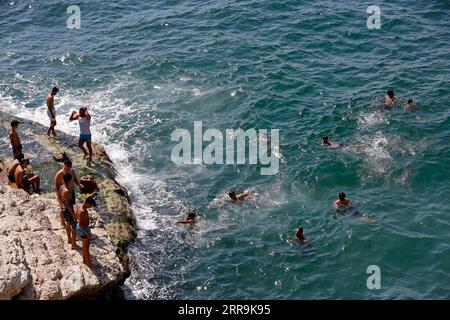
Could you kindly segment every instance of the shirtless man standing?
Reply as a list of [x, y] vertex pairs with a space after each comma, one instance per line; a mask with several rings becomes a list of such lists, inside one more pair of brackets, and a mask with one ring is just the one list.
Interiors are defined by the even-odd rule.
[[11, 127], [10, 140], [13, 151], [13, 155], [14, 159], [18, 159], [18, 155], [22, 153], [22, 147], [20, 139], [17, 132], [18, 127], [20, 123], [16, 120], [11, 121]]
[[47, 114], [50, 120], [50, 126], [47, 132], [47, 134], [50, 138], [50, 133], [52, 133], [54, 137], [58, 136], [56, 135], [54, 127], [56, 126], [56, 115], [54, 105], [54, 97], [59, 91], [59, 89], [55, 87], [54, 86], [51, 92], [47, 97], [47, 105], [48, 111], [47, 109]]
[[73, 189], [69, 190], [71, 194], [71, 199], [72, 205], [75, 205], [76, 198], [75, 194], [74, 185], [77, 185], [80, 190], [84, 187], [78, 180], [75, 170], [72, 168], [72, 164], [71, 160], [67, 159], [64, 162], [64, 167], [60, 170], [59, 170], [55, 176], [55, 190], [57, 197], [61, 210], [60, 215], [61, 223], [65, 228], [65, 220], [63, 212], [63, 204], [61, 195], [60, 191], [63, 184], [64, 186], [64, 175], [67, 173], [71, 174], [72, 178], [72, 183], [71, 185]]
[[63, 214], [65, 219], [65, 223], [68, 240], [68, 242], [71, 246], [72, 250], [80, 249], [79, 248], [76, 243], [76, 228], [77, 222], [76, 215], [73, 208], [71, 192], [69, 191], [73, 188], [72, 183], [72, 176], [69, 172], [63, 175], [64, 184], [60, 187], [60, 192], [63, 204]]
[[78, 220], [77, 231], [80, 236], [82, 240], [83, 258], [83, 262], [87, 267], [92, 268], [92, 265], [90, 261], [90, 256], [89, 252], [90, 242], [91, 239], [95, 238], [89, 227], [89, 216], [88, 209], [96, 206], [96, 201], [91, 197], [85, 198], [84, 205], [78, 205], [76, 213]]

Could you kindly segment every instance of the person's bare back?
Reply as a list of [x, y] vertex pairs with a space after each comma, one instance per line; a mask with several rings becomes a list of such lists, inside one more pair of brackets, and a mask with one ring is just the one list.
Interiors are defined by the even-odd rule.
[[25, 172], [23, 168], [20, 165], [16, 167], [14, 174], [15, 182], [17, 185], [17, 187], [23, 189], [28, 192], [29, 187], [24, 185], [24, 180]]
[[20, 165], [20, 161], [17, 159], [16, 159], [9, 165], [7, 175], [8, 173], [8, 177], [14, 177], [15, 175], [16, 170], [19, 165]]
[[[89, 226], [89, 217], [88, 210], [82, 207], [84, 206], [80, 205], [79, 205], [77, 209], [76, 215], [77, 215], [79, 225], [84, 228]], [[91, 235], [87, 236], [90, 237], [90, 236]]]
[[54, 98], [50, 93], [47, 97], [47, 106], [49, 111], [53, 111], [54, 109]]

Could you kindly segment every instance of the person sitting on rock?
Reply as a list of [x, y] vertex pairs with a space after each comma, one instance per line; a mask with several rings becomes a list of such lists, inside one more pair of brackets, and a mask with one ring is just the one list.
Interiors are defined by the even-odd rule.
[[79, 248], [76, 243], [76, 226], [77, 222], [76, 215], [73, 208], [72, 199], [72, 194], [70, 190], [73, 188], [72, 183], [73, 176], [69, 173], [65, 173], [63, 177], [64, 184], [60, 187], [60, 191], [61, 197], [63, 204], [62, 212], [65, 219], [65, 226], [67, 234], [68, 239], [68, 243], [71, 244], [72, 250], [78, 249]]
[[74, 185], [77, 185], [80, 191], [85, 187], [79, 182], [75, 171], [72, 166], [72, 161], [66, 158], [64, 161], [64, 167], [60, 170], [59, 170], [55, 176], [55, 190], [57, 197], [61, 210], [60, 217], [61, 223], [65, 228], [65, 221], [64, 216], [62, 212], [63, 205], [60, 191], [61, 187], [64, 183], [63, 177], [67, 173], [71, 174], [72, 178], [72, 183], [71, 185], [73, 189], [69, 190], [71, 194], [71, 199], [72, 205], [75, 205], [76, 199], [75, 191], [74, 189]]
[[85, 199], [85, 200], [83, 205], [78, 204], [77, 208], [76, 215], [78, 219], [78, 223], [76, 227], [78, 235], [81, 237], [82, 241], [83, 258], [83, 262], [87, 267], [92, 268], [92, 265], [90, 261], [90, 252], [89, 254], [90, 240], [91, 240], [96, 238], [89, 227], [89, 216], [88, 209], [97, 205], [93, 197], [89, 197]]
[[35, 193], [40, 193], [40, 178], [38, 175], [34, 175], [31, 171], [27, 172], [26, 171], [31, 161], [27, 158], [25, 158], [20, 161], [20, 165], [16, 167], [14, 175], [15, 182], [19, 188], [24, 190], [30, 194], [32, 193], [31, 186]]
[[11, 183], [15, 183], [15, 173], [16, 169], [20, 164], [20, 160], [21, 162], [24, 158], [24, 154], [22, 153], [20, 153], [16, 159], [9, 165], [7, 171], [7, 176], [10, 184]]

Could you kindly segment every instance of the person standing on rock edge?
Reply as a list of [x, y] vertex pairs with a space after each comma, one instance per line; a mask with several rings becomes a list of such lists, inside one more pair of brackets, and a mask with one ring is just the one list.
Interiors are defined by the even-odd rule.
[[66, 173], [63, 177], [64, 184], [61, 186], [60, 191], [61, 197], [64, 205], [62, 209], [65, 220], [66, 232], [67, 232], [68, 242], [71, 246], [72, 250], [79, 249], [76, 243], [76, 226], [77, 222], [76, 215], [73, 208], [72, 202], [72, 198], [70, 190], [73, 188], [72, 183], [72, 176], [70, 173]]
[[83, 258], [83, 262], [87, 267], [92, 268], [92, 265], [90, 261], [90, 256], [89, 252], [90, 242], [91, 239], [95, 239], [95, 235], [91, 231], [89, 227], [89, 216], [88, 209], [96, 206], [96, 201], [91, 197], [85, 198], [84, 205], [78, 205], [76, 213], [78, 220], [77, 231], [82, 240]]
[[9, 136], [13, 152], [13, 155], [14, 159], [18, 159], [18, 157], [22, 152], [22, 146], [17, 130], [20, 123], [16, 120], [11, 121], [11, 132]]
[[67, 173], [71, 174], [72, 178], [72, 189], [70, 190], [71, 194], [71, 201], [72, 205], [75, 205], [76, 199], [75, 191], [74, 189], [74, 185], [78, 186], [79, 190], [82, 190], [84, 186], [80, 183], [78, 179], [75, 171], [72, 167], [72, 161], [67, 158], [64, 162], [64, 167], [60, 170], [59, 170], [55, 176], [55, 190], [57, 197], [61, 210], [60, 217], [62, 226], [65, 227], [65, 220], [63, 212], [63, 203], [60, 191], [62, 185], [64, 185], [64, 175]]
[[[91, 135], [90, 126], [91, 116], [87, 110], [87, 107], [81, 107], [78, 113], [75, 111], [73, 111], [69, 119], [71, 121], [78, 120], [80, 128], [80, 135], [79, 139], [78, 146], [84, 153], [84, 158], [87, 158], [89, 156], [89, 161], [92, 161], [92, 156]], [[85, 142], [89, 151], [89, 155], [88, 153], [83, 145]]]
[[50, 126], [47, 132], [47, 134], [50, 138], [50, 133], [52, 133], [54, 137], [58, 137], [57, 136], [55, 132], [56, 120], [56, 114], [54, 106], [54, 97], [59, 91], [58, 87], [53, 87], [51, 92], [47, 97], [47, 105], [48, 111], [47, 109], [47, 114], [50, 120]]

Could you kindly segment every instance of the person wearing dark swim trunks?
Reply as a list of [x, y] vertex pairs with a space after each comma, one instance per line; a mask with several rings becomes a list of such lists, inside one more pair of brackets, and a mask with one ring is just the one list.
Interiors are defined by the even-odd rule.
[[9, 136], [13, 152], [13, 156], [16, 160], [18, 157], [22, 152], [22, 146], [17, 130], [20, 123], [16, 120], [11, 121], [11, 132]]
[[[57, 199], [60, 205], [62, 211], [63, 206], [60, 191], [62, 185], [64, 185], [64, 179], [63, 181], [64, 174], [69, 173], [72, 175], [72, 184], [71, 197], [71, 201], [72, 205], [75, 205], [76, 199], [75, 191], [73, 187], [77, 185], [80, 190], [84, 187], [79, 181], [76, 174], [75, 170], [72, 166], [72, 162], [69, 158], [64, 161], [64, 167], [60, 170], [59, 170], [55, 176], [55, 190], [57, 197]], [[61, 223], [65, 228], [65, 220], [63, 215], [61, 210], [60, 218], [61, 219]]]
[[68, 240], [68, 243], [71, 244], [72, 250], [78, 249], [79, 247], [76, 243], [77, 232], [76, 231], [77, 219], [74, 210], [72, 202], [72, 196], [70, 191], [72, 188], [72, 176], [70, 173], [66, 173], [63, 178], [64, 182], [60, 189], [61, 198], [63, 203], [62, 212], [65, 219], [65, 223]]
[[96, 238], [89, 227], [89, 216], [88, 209], [96, 206], [96, 201], [91, 197], [85, 198], [84, 205], [78, 205], [76, 213], [79, 222], [76, 227], [78, 234], [81, 237], [83, 245], [82, 244], [83, 252], [83, 262], [87, 267], [92, 268], [92, 263], [91, 265], [90, 259], [89, 248], [91, 239]]

